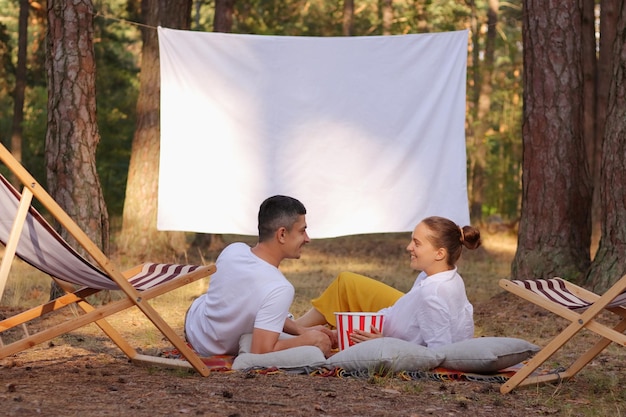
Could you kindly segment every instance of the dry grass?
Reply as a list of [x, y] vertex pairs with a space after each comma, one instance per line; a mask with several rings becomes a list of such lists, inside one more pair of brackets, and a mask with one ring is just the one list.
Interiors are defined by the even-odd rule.
[[[350, 271], [363, 274], [380, 280], [402, 291], [409, 291], [417, 274], [409, 268], [409, 258], [405, 249], [410, 239], [410, 233], [354, 236], [314, 240], [305, 248], [301, 260], [285, 260], [280, 268], [297, 289], [291, 312], [298, 317], [310, 308], [310, 299], [316, 297], [341, 271]], [[475, 251], [465, 250], [458, 267], [466, 282], [468, 296], [473, 304], [485, 302], [501, 291], [496, 281], [508, 276], [510, 263], [515, 252], [516, 240], [514, 236], [505, 234], [491, 235], [487, 234], [484, 238], [483, 246]], [[38, 305], [46, 301], [49, 295], [50, 278], [20, 261], [16, 260], [0, 306], [27, 308]], [[205, 279], [162, 296], [151, 302], [175, 328], [181, 329], [185, 311], [194, 298], [206, 291], [209, 282]], [[123, 322], [123, 328], [128, 330], [128, 336], [149, 347], [159, 334], [139, 311], [131, 309], [116, 315], [111, 320]], [[208, 253], [192, 256], [188, 254], [185, 260], [202, 263], [213, 263], [218, 253]], [[255, 238], [225, 235], [226, 244], [238, 240], [243, 240], [252, 245]], [[121, 262], [130, 267], [133, 261], [126, 259]]]
[[[302, 259], [284, 262], [281, 269], [296, 288], [296, 298], [291, 310], [296, 316], [308, 310], [310, 298], [317, 296], [339, 272], [348, 270], [368, 275], [404, 291], [408, 290], [414, 281], [415, 273], [408, 268], [409, 261], [405, 249], [411, 235], [405, 233], [346, 237], [313, 241], [304, 251]], [[523, 301], [502, 292], [496, 283], [499, 279], [508, 277], [516, 246], [516, 236], [505, 234], [485, 234], [483, 247], [478, 250], [464, 252], [459, 269], [466, 282], [468, 296], [475, 306], [475, 316], [478, 335], [520, 337], [543, 346], [564, 326], [565, 322]], [[590, 364], [579, 377], [562, 384], [523, 389], [503, 398], [494, 388], [485, 390], [471, 400], [499, 410], [514, 406], [527, 412], [505, 415], [543, 415], [590, 416], [621, 415], [625, 412], [626, 395], [622, 389], [626, 379], [622, 371], [626, 351], [618, 346], [610, 346], [606, 353]], [[26, 265], [16, 262], [14, 272], [8, 283], [1, 305], [25, 307], [36, 305], [48, 298], [49, 280]], [[133, 343], [150, 351], [170, 347], [146, 319], [134, 308], [110, 317], [110, 322]], [[208, 280], [204, 280], [160, 297], [151, 302], [170, 324], [181, 334], [184, 314], [192, 299], [206, 291]], [[73, 338], [79, 338], [81, 348], [99, 352], [111, 349], [95, 326], [89, 326], [64, 337], [64, 343], [72, 343]], [[550, 365], [556, 367], [570, 362], [593, 337], [584, 333], [551, 360]], [[401, 391], [431, 389], [420, 384], [408, 384], [392, 380], [382, 382], [389, 388]], [[188, 254], [190, 261], [211, 263], [218, 253], [205, 253], [194, 257]], [[227, 243], [242, 237], [224, 236]], [[255, 239], [244, 238], [249, 244]]]
[[[363, 274], [380, 280], [402, 291], [409, 291], [417, 274], [409, 268], [409, 258], [405, 249], [410, 239], [410, 233], [398, 233], [355, 236], [314, 240], [304, 249], [302, 258], [298, 260], [285, 260], [280, 268], [297, 289], [291, 312], [298, 317], [310, 308], [310, 299], [317, 296], [341, 271], [350, 271]], [[484, 238], [483, 246], [475, 251], [465, 250], [458, 267], [466, 282], [468, 296], [474, 304], [485, 302], [500, 291], [497, 285], [498, 279], [508, 276], [510, 263], [514, 254], [516, 240], [514, 236], [504, 234], [492, 235], [486, 234]], [[26, 308], [38, 305], [46, 301], [49, 295], [50, 278], [20, 261], [16, 261], [0, 304], [4, 306]], [[205, 279], [162, 296], [151, 302], [174, 328], [181, 329], [186, 309], [194, 298], [206, 291], [209, 282]], [[138, 310], [131, 309], [111, 317], [112, 323], [119, 321], [127, 336], [144, 346], [158, 346], [160, 335]], [[181, 261], [213, 263], [219, 252], [208, 252], [203, 254], [187, 254]], [[256, 239], [249, 237], [223, 235], [227, 244], [240, 239], [252, 245]], [[117, 261], [128, 268], [135, 262], [125, 259]], [[94, 333], [100, 331], [93, 326]]]

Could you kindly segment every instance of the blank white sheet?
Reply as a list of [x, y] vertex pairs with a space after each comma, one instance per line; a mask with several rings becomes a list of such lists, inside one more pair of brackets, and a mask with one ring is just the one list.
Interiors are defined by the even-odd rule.
[[195, 32], [159, 28], [161, 83], [161, 138], [157, 228], [163, 230], [256, 235], [258, 206], [266, 198], [279, 193], [300, 199], [306, 207], [309, 236], [321, 238], [355, 234], [411, 231], [421, 219], [432, 214], [451, 218], [461, 226], [469, 223], [466, 175], [465, 122], [467, 31], [391, 36], [312, 38]]

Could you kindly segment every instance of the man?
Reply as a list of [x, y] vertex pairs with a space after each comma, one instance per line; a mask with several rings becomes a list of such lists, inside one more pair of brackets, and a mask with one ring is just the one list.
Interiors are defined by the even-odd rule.
[[[208, 291], [192, 303], [185, 320], [185, 329], [187, 340], [200, 355], [205, 356], [229, 354], [238, 354], [239, 340], [243, 334], [252, 333], [251, 353], [266, 353], [304, 345], [318, 346], [327, 357], [331, 348], [330, 330], [323, 327], [303, 328], [287, 317], [295, 291], [293, 286], [278, 269], [282, 259], [300, 259], [302, 247], [310, 241], [306, 231], [305, 206], [299, 201], [290, 197], [278, 195], [268, 198], [261, 204], [258, 215], [258, 243], [252, 248], [241, 242], [234, 243], [225, 248], [216, 261], [217, 272], [211, 277]], [[279, 340], [281, 330], [296, 337]]]

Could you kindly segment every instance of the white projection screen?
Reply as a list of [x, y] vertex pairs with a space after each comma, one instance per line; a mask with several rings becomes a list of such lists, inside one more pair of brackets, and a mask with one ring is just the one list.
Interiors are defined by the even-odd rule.
[[279, 193], [297, 198], [306, 205], [309, 236], [323, 238], [357, 234], [411, 231], [422, 218], [432, 215], [446, 216], [461, 225], [469, 224], [467, 192], [465, 136], [467, 31], [391, 36], [351, 37], [289, 37], [195, 32], [159, 28], [161, 83], [161, 133], [157, 228], [167, 230], [228, 234], [257, 235], [258, 206], [266, 198]]

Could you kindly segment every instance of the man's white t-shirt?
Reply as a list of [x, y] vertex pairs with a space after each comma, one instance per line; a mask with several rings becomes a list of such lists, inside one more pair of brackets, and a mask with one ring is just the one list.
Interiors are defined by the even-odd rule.
[[222, 355], [234, 355], [238, 353], [239, 339], [243, 334], [252, 333], [254, 328], [280, 333], [283, 329], [285, 321], [295, 293], [294, 287], [277, 268], [254, 255], [248, 245], [240, 242], [227, 246], [219, 256], [216, 262], [217, 271], [211, 276], [208, 291], [193, 302], [187, 314], [185, 322], [185, 332], [188, 341], [201, 356]]
[[425, 272], [420, 273], [410, 291], [404, 295], [390, 307], [380, 310], [384, 314], [383, 335], [404, 339], [423, 346], [432, 347], [445, 345], [472, 338], [474, 334], [473, 307], [467, 298], [464, 283], [456, 268], [452, 270], [426, 276]]

